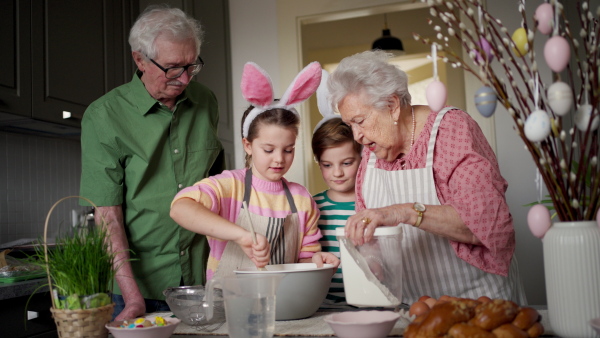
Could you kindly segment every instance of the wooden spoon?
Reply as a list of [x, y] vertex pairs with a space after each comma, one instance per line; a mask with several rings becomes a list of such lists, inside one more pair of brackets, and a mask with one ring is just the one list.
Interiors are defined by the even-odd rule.
[[[255, 244], [257, 243], [256, 234], [254, 230], [254, 228], [251, 216], [249, 212], [248, 206], [246, 202], [247, 201], [243, 201], [243, 206], [247, 217], [249, 222], [251, 235], [252, 235], [253, 243]], [[260, 272], [261, 271], [266, 271], [268, 270], [264, 267], [258, 268]]]

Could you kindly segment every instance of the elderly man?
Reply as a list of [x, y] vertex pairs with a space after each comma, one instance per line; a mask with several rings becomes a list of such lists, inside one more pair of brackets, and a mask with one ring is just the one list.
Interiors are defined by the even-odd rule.
[[82, 160], [81, 195], [88, 198], [98, 206], [95, 217], [97, 223], [102, 222], [108, 226], [112, 248], [116, 254], [117, 282], [113, 298], [116, 304], [113, 317], [118, 320], [140, 316], [147, 312], [168, 310], [161, 291], [172, 286], [204, 284], [208, 247], [205, 237], [179, 227], [169, 216], [170, 201], [179, 190], [204, 178], [221, 172], [224, 168], [223, 148], [217, 136], [218, 108], [216, 97], [208, 88], [191, 80], [205, 65], [199, 55], [203, 33], [199, 22], [177, 9], [162, 7], [150, 7], [143, 12], [132, 27], [129, 39], [133, 57], [138, 69], [131, 82], [118, 87], [92, 103], [86, 111], [82, 123]]

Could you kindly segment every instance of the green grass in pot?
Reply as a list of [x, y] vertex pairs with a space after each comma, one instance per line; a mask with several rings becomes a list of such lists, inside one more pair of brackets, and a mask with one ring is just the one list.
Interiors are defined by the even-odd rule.
[[[102, 226], [95, 226], [88, 231], [76, 232], [71, 236], [57, 237], [55, 248], [47, 250], [48, 260], [48, 269], [54, 290], [55, 307], [62, 309], [80, 309], [100, 307], [111, 303], [108, 293], [112, 291], [112, 282], [115, 275], [115, 270], [113, 265], [115, 258], [115, 253], [111, 250], [106, 228]], [[45, 256], [44, 245], [36, 246], [35, 259], [45, 267]]]

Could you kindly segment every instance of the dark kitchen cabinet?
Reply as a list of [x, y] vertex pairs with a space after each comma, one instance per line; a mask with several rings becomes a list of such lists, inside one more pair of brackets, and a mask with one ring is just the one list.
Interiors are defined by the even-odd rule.
[[[0, 64], [4, 69], [0, 74], [0, 112], [19, 115], [37, 120], [77, 127], [86, 108], [90, 103], [113, 88], [130, 80], [134, 70], [127, 40], [130, 27], [139, 12], [139, 0], [46, 0], [42, 1], [18, 0], [3, 0], [3, 9], [0, 13], [0, 46]], [[63, 120], [63, 111], [70, 112], [74, 118]]]

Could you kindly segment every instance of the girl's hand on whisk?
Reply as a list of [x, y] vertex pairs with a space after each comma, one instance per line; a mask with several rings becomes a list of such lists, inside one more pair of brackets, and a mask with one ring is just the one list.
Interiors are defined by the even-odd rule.
[[270, 246], [266, 237], [260, 234], [256, 234], [256, 244], [253, 244], [252, 234], [248, 231], [238, 242], [245, 254], [252, 260], [255, 265], [259, 268], [265, 267], [269, 263], [270, 257]]

